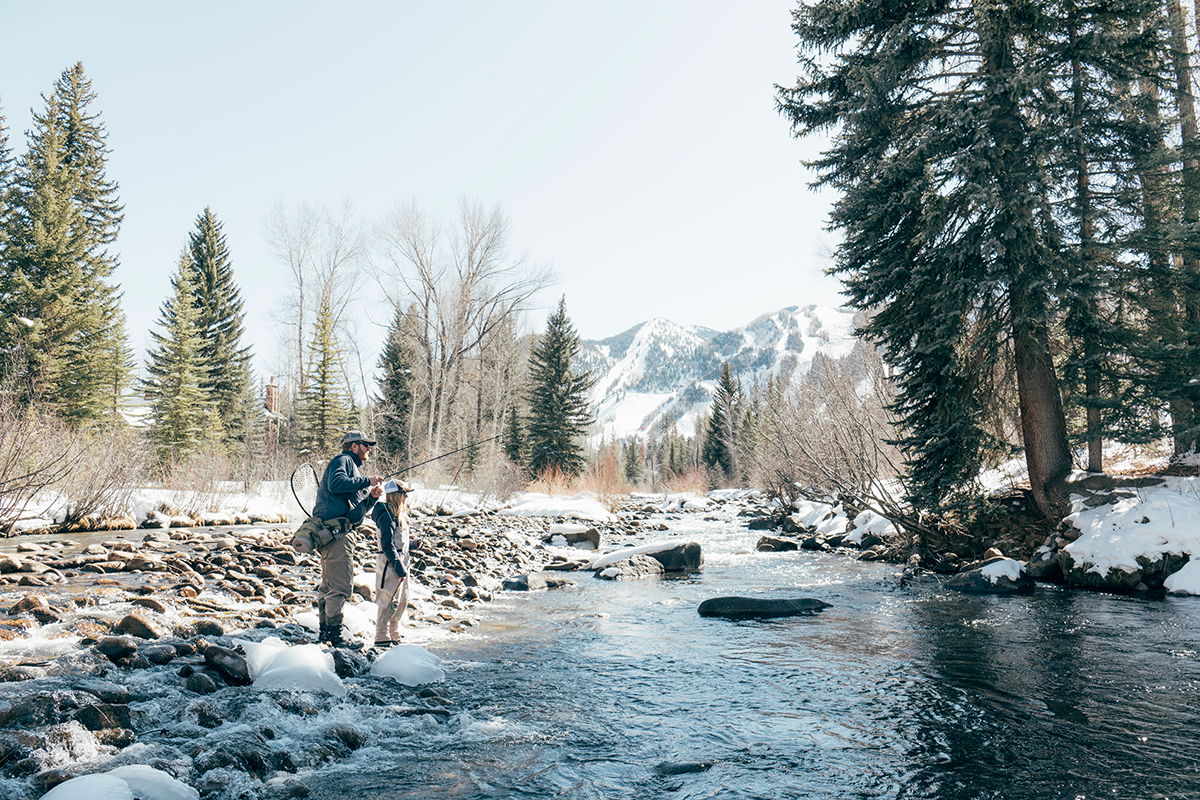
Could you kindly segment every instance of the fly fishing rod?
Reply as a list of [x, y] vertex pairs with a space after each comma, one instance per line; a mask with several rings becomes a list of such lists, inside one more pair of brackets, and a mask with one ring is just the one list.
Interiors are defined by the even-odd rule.
[[384, 477], [390, 478], [415, 468], [473, 448], [483, 444], [503, 438], [503, 433], [492, 437], [440, 455], [420, 462], [408, 465]]
[[[306, 463], [297, 468], [291, 476], [290, 485], [298, 504], [307, 516], [311, 516], [310, 510], [315, 504], [316, 497], [319, 481], [314, 468], [311, 464]], [[501, 434], [414, 464], [408, 465], [385, 477], [390, 478], [412, 469], [470, 449], [477, 446], [502, 438]]]

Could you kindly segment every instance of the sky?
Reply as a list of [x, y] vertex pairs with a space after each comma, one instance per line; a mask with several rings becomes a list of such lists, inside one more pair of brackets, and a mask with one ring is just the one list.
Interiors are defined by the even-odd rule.
[[[504, 2], [212, 2], [201, 5], [151, 2], [68, 2], [6, 3], [0, 61], [0, 105], [15, 156], [24, 152], [24, 135], [62, 71], [81, 60], [109, 138], [108, 178], [117, 181], [126, 216], [115, 247], [131, 342], [139, 354], [147, 348], [187, 236], [207, 206], [222, 223], [238, 285], [247, 308], [246, 332], [258, 378], [279, 370], [278, 309], [290, 275], [264, 238], [264, 221], [272, 207], [350, 206], [357, 221], [374, 227], [399, 203], [414, 203], [435, 220], [452, 224], [463, 200], [501, 208], [511, 222], [509, 257], [554, 270], [555, 282], [536, 296], [526, 327], [537, 331], [561, 296], [580, 336], [601, 340], [655, 317], [724, 331], [790, 305], [841, 305], [837, 281], [823, 274], [834, 235], [824, 229], [832, 195], [809, 188], [814, 174], [801, 163], [819, 154], [821, 142], [792, 138], [788, 122], [775, 110], [775, 86], [795, 83], [797, 41], [789, 26], [794, 0], [569, 3], [527, 0]], [[369, 280], [361, 288], [362, 348], [375, 353], [390, 320], [379, 285]]]

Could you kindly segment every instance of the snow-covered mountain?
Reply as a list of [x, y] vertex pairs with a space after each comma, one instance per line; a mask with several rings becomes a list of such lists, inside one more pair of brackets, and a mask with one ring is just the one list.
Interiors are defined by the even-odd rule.
[[767, 376], [807, 372], [817, 352], [836, 360], [850, 354], [856, 341], [852, 336], [855, 314], [849, 310], [795, 305], [761, 316], [745, 326], [724, 333], [700, 327], [683, 327], [662, 319], [647, 321], [609, 339], [582, 341], [575, 369], [590, 370], [597, 379], [591, 398], [597, 413], [598, 437], [623, 439], [670, 417], [681, 434], [692, 435], [696, 417], [709, 407], [722, 365], [726, 360], [744, 387], [766, 380]]

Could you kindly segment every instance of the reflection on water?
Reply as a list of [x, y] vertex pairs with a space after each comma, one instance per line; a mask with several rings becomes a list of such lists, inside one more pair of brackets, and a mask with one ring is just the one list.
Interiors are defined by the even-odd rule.
[[[675, 525], [705, 546], [704, 571], [683, 578], [612, 583], [581, 577], [579, 587], [502, 599], [480, 630], [444, 651], [451, 698], [473, 718], [472, 728], [396, 749], [394, 761], [376, 757], [333, 775], [311, 776], [312, 797], [805, 798], [1107, 798], [1195, 797], [1200, 757], [1197, 705], [1200, 599], [1154, 601], [1045, 588], [1021, 597], [975, 597], [943, 592], [935, 582], [903, 590], [896, 585], [897, 568], [818, 553], [752, 553], [755, 535], [734, 523], [685, 520]], [[736, 622], [699, 617], [695, 607], [708, 597], [766, 591], [775, 596], [814, 596], [834, 605], [820, 614], [792, 619]]]

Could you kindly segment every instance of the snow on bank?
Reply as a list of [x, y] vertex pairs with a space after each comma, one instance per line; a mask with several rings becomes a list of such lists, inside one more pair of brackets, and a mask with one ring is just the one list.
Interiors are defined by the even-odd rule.
[[1168, 577], [1164, 585], [1167, 591], [1178, 594], [1200, 595], [1200, 477], [1181, 478], [1165, 478], [1165, 485], [1139, 488], [1132, 496], [1122, 498], [1112, 505], [1104, 505], [1090, 509], [1083, 506], [1080, 498], [1076, 498], [1072, 513], [1066, 519], [1081, 531], [1081, 537], [1065, 547], [1077, 563], [1091, 564], [1089, 571], [1104, 575], [1115, 568], [1129, 573], [1142, 569], [1136, 560], [1139, 556], [1155, 561], [1167, 554], [1186, 554], [1193, 559], [1183, 569]]
[[614, 522], [618, 518], [611, 512], [590, 492], [585, 492], [569, 497], [555, 497], [545, 494], [529, 492], [519, 495], [512, 507], [500, 510], [501, 514], [535, 517], [561, 517], [590, 520], [598, 522]]

